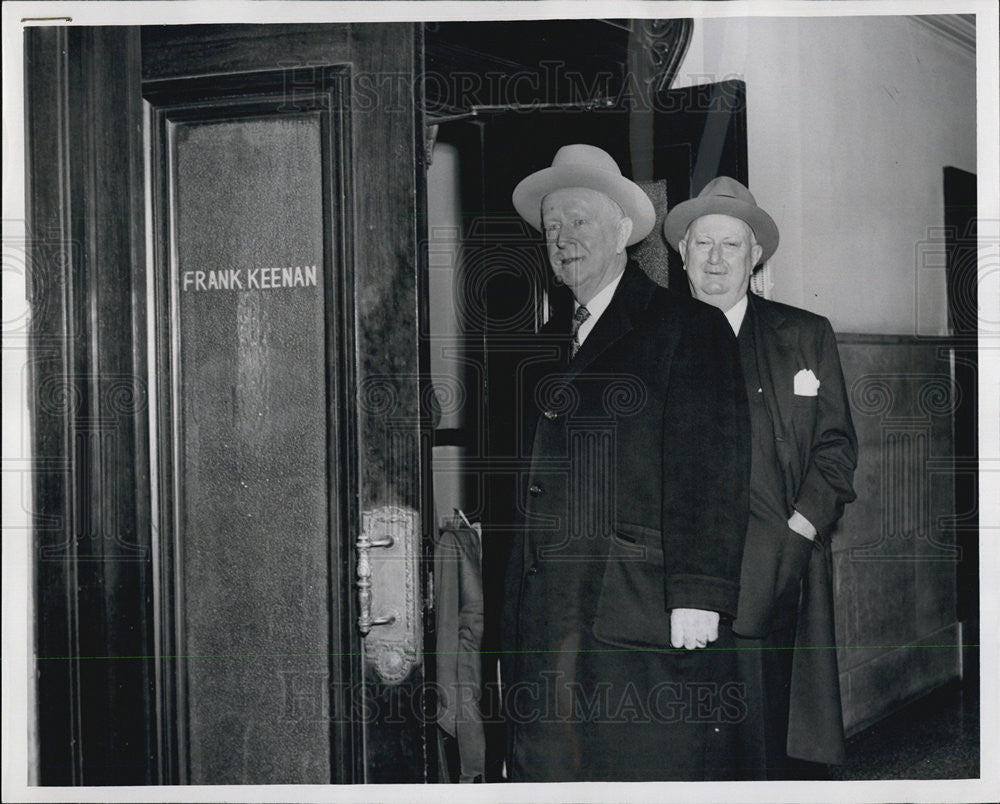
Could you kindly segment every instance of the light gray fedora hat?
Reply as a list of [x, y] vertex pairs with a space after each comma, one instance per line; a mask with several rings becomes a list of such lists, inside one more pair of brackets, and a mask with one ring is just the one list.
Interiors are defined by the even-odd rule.
[[741, 219], [749, 225], [762, 249], [761, 263], [765, 261], [776, 251], [779, 241], [779, 230], [772, 218], [756, 204], [754, 197], [743, 184], [727, 176], [720, 176], [709, 182], [695, 198], [678, 204], [668, 214], [664, 222], [664, 233], [667, 240], [674, 249], [678, 249], [678, 243], [684, 236], [690, 224], [699, 217], [711, 214], [722, 214]]
[[572, 144], [561, 147], [556, 153], [551, 166], [529, 175], [516, 186], [511, 197], [517, 213], [536, 229], [541, 230], [541, 201], [548, 194], [556, 190], [571, 188], [585, 188], [601, 192], [616, 201], [634, 224], [627, 245], [633, 245], [644, 239], [655, 225], [655, 211], [649, 196], [636, 184], [623, 176], [617, 163], [607, 152], [595, 146], [584, 144]]

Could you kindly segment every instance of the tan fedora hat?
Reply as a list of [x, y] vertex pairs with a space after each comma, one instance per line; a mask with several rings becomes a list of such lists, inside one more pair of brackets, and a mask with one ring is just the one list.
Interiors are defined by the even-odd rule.
[[720, 176], [709, 182], [696, 198], [680, 203], [669, 212], [664, 223], [664, 234], [671, 246], [677, 249], [679, 241], [683, 238], [690, 224], [699, 217], [711, 214], [723, 214], [743, 220], [751, 227], [758, 243], [762, 248], [761, 263], [770, 258], [776, 250], [779, 242], [778, 228], [772, 218], [756, 204], [754, 197], [743, 184], [727, 176]]
[[558, 189], [585, 188], [601, 192], [616, 201], [634, 224], [627, 245], [632, 245], [644, 239], [655, 225], [655, 211], [650, 198], [638, 185], [622, 176], [619, 166], [607, 152], [595, 146], [583, 144], [573, 144], [561, 147], [557, 152], [551, 166], [529, 175], [516, 186], [511, 197], [517, 213], [536, 229], [541, 230], [541, 201], [548, 194]]

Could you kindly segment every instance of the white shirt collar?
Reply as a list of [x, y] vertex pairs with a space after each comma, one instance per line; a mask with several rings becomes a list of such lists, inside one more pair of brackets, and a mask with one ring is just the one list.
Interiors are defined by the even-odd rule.
[[[625, 271], [623, 271], [603, 288], [585, 305], [590, 314], [589, 318], [581, 324], [578, 333], [578, 339], [581, 346], [600, 317], [609, 305]], [[578, 303], [574, 303], [574, 314], [581, 305]]]
[[740, 328], [745, 316], [748, 304], [747, 296], [744, 294], [739, 301], [734, 304], [729, 310], [724, 313], [733, 331], [737, 336]]

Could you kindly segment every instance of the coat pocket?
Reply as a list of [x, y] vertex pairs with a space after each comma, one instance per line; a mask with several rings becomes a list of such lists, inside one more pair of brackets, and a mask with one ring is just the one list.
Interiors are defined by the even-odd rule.
[[636, 525], [620, 525], [612, 537], [599, 595], [593, 627], [593, 635], [601, 642], [622, 647], [670, 650], [670, 614], [665, 608], [664, 560], [659, 531]]
[[[808, 567], [810, 557], [816, 546], [816, 542], [800, 534], [789, 527], [785, 529], [788, 547], [786, 554], [786, 560], [783, 567], [786, 584], [794, 584], [803, 578]], [[781, 592], [781, 588], [775, 591]]]
[[818, 404], [818, 396], [793, 395], [791, 407], [797, 412], [805, 412], [809, 413], [814, 412]]

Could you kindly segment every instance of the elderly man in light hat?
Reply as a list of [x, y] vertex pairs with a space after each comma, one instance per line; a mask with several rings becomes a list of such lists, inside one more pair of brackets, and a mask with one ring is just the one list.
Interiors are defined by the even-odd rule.
[[602, 149], [587, 145], [567, 145], [558, 151], [551, 166], [526, 177], [515, 189], [512, 202], [522, 218], [543, 232], [551, 270], [575, 295], [574, 314], [552, 320], [539, 332], [539, 351], [523, 363], [523, 465], [518, 505], [521, 527], [510, 554], [502, 620], [502, 674], [508, 731], [508, 774], [514, 781], [647, 780], [731, 778], [735, 728], [739, 710], [731, 629], [746, 522], [749, 458], [747, 405], [733, 337], [720, 311], [655, 285], [628, 257], [625, 247], [646, 237], [655, 222], [651, 201]]
[[846, 504], [856, 498], [851, 485], [857, 457], [857, 443], [835, 339], [830, 323], [820, 316], [747, 293], [752, 271], [775, 252], [779, 239], [776, 225], [745, 186], [729, 177], [717, 177], [695, 198], [673, 208], [664, 223], [666, 239], [681, 254], [693, 296], [723, 310], [737, 338], [750, 407], [753, 442], [749, 524], [743, 561], [736, 631], [741, 682], [746, 685], [748, 708], [740, 732], [741, 779], [780, 779], [791, 775], [787, 756], [824, 763], [842, 762], [844, 749], [834, 635], [830, 535]]

